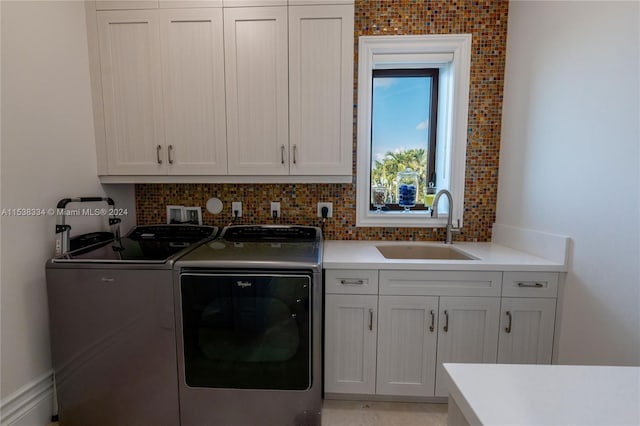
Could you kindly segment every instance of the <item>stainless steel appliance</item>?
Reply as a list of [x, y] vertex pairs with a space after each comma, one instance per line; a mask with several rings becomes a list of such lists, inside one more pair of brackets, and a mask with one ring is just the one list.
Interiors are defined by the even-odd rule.
[[322, 283], [321, 275], [322, 239], [320, 228], [300, 226], [231, 226], [224, 229], [220, 238], [201, 245], [177, 261], [174, 268], [181, 426], [223, 425], [228, 426], [267, 425], [320, 425], [322, 375], [321, 366]]
[[175, 426], [179, 424], [175, 342], [174, 308], [171, 270], [175, 259], [186, 252], [196, 243], [215, 236], [218, 228], [203, 226], [175, 225], [137, 226], [125, 237], [100, 242], [51, 259], [46, 266], [53, 364], [55, 374], [60, 423], [66, 426], [160, 425]]

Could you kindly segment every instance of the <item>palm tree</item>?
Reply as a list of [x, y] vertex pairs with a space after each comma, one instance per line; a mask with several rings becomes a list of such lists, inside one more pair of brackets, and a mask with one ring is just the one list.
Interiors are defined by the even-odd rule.
[[426, 187], [427, 177], [427, 153], [425, 149], [421, 148], [408, 149], [408, 150], [392, 152], [388, 151], [382, 160], [376, 160], [371, 174], [372, 186], [381, 185], [387, 189], [387, 203], [396, 203], [397, 199], [395, 191], [395, 184], [398, 173], [408, 168], [418, 172], [419, 186], [419, 190]]

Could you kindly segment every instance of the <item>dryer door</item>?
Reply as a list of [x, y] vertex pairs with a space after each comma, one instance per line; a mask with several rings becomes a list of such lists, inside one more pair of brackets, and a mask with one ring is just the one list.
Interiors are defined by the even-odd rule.
[[180, 279], [180, 287], [182, 318], [182, 345], [184, 364], [184, 376], [188, 387], [250, 389], [305, 390], [311, 387], [311, 274], [265, 273], [183, 273]]

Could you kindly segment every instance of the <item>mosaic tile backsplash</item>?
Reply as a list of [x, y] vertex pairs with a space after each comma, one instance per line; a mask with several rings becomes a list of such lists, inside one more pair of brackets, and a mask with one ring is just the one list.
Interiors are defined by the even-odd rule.
[[[496, 211], [498, 171], [508, 12], [508, 0], [448, 0], [426, 1], [404, 0], [355, 1], [355, 65], [357, 61], [358, 35], [384, 35], [472, 33], [471, 80], [466, 163], [464, 229], [455, 240], [470, 241], [489, 241]], [[231, 201], [243, 201], [243, 216], [237, 223], [247, 224], [274, 223], [269, 214], [270, 201], [281, 201], [282, 217], [275, 223], [317, 225], [316, 203], [320, 201], [333, 201], [333, 218], [326, 220], [325, 239], [396, 240], [443, 240], [444, 229], [435, 230], [424, 228], [363, 228], [355, 226], [355, 184], [137, 184], [135, 188], [136, 198], [136, 216], [138, 224], [165, 223], [167, 205], [202, 206], [204, 223], [222, 226], [232, 222]], [[224, 204], [224, 210], [217, 216], [206, 211], [205, 204], [210, 197], [219, 197]], [[357, 97], [357, 68], [354, 64], [354, 104]], [[355, 133], [354, 129], [354, 175], [355, 171]]]

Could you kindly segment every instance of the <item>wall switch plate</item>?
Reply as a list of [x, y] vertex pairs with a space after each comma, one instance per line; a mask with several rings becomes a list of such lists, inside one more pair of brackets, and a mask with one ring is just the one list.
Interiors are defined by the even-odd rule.
[[322, 217], [322, 210], [323, 206], [328, 208], [328, 213], [327, 217], [330, 218], [333, 216], [332, 206], [332, 202], [318, 202], [317, 205], [317, 217]]
[[201, 207], [193, 206], [195, 207], [184, 207], [184, 222], [191, 224], [201, 225], [203, 224], [202, 219], [202, 211]]
[[[232, 212], [232, 217], [242, 217], [242, 202], [232, 202], [232, 209], [231, 214]], [[237, 215], [236, 213], [237, 211]]]
[[270, 214], [272, 218], [276, 218], [281, 217], [280, 202], [271, 202], [270, 210]]
[[166, 206], [167, 215], [167, 219], [166, 224], [177, 224], [185, 222], [186, 218], [185, 210], [185, 206], [170, 205]]

